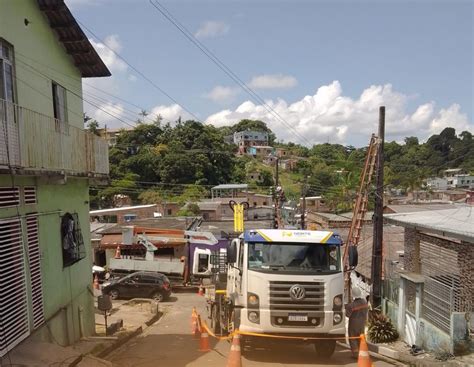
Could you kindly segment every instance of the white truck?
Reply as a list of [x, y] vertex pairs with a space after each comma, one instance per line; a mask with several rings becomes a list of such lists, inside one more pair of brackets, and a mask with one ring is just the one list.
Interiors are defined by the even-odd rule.
[[[214, 332], [225, 334], [237, 328], [241, 331], [245, 350], [262, 337], [248, 336], [244, 332], [285, 336], [302, 336], [301, 341], [314, 343], [316, 351], [321, 357], [329, 357], [333, 354], [336, 344], [336, 337], [344, 338], [345, 334], [344, 295], [344, 274], [342, 266], [341, 251], [342, 240], [338, 235], [328, 231], [320, 231], [263, 229], [246, 231], [238, 238], [233, 240], [227, 252], [227, 260], [219, 259], [220, 252], [216, 254], [215, 264], [221, 263], [220, 270], [214, 275], [212, 284], [206, 290], [210, 322]], [[334, 339], [320, 340], [304, 340], [303, 337], [328, 337]], [[224, 261], [228, 266], [222, 267]]]

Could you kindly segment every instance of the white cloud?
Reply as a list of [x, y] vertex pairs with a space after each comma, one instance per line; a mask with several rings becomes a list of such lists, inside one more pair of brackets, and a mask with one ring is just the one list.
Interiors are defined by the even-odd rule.
[[155, 107], [150, 110], [150, 115], [156, 116], [160, 115], [163, 119], [165, 123], [168, 122], [176, 122], [180, 116], [182, 120], [195, 119], [177, 103], [172, 105], [160, 105]]
[[322, 86], [312, 95], [305, 96], [300, 100], [290, 104], [281, 99], [275, 101], [271, 100], [265, 102], [288, 124], [282, 123], [279, 118], [270, 112], [262, 105], [257, 105], [250, 101], [243, 102], [234, 110], [226, 109], [211, 115], [205, 121], [220, 126], [232, 124], [246, 118], [264, 120], [276, 134], [278, 139], [306, 144], [312, 144], [326, 141], [362, 145], [367, 143], [371, 133], [377, 132], [378, 116], [379, 105], [386, 105], [386, 132], [387, 140], [399, 140], [406, 136], [414, 135], [423, 139], [433, 133], [439, 133], [444, 127], [449, 126], [455, 127], [458, 132], [465, 130], [473, 130], [473, 125], [469, 123], [466, 115], [460, 112], [460, 106], [455, 104], [437, 111], [434, 102], [430, 102], [419, 105], [412, 113], [408, 112], [408, 96], [393, 90], [392, 84], [380, 85], [373, 85], [365, 89], [356, 100], [343, 95], [341, 86], [338, 81], [334, 81], [330, 84]]
[[194, 36], [201, 39], [206, 38], [212, 38], [224, 35], [228, 33], [230, 29], [230, 26], [224, 22], [220, 21], [207, 21], [202, 23], [198, 30], [195, 32]]
[[214, 87], [211, 91], [205, 94], [204, 97], [205, 97], [215, 102], [222, 103], [229, 102], [233, 100], [235, 96], [239, 93], [239, 89], [230, 87], [222, 86], [219, 85]]
[[[122, 104], [118, 103], [107, 102], [99, 105], [95, 103], [94, 104], [99, 107], [94, 107], [88, 111], [85, 109], [90, 117], [98, 121], [101, 126], [107, 125], [108, 126], [121, 127], [125, 127], [128, 125], [118, 120], [120, 119], [126, 121], [125, 112], [124, 108]], [[90, 107], [86, 103], [86, 107]]]
[[456, 129], [457, 133], [467, 130], [472, 131], [473, 129], [473, 125], [469, 123], [469, 121], [466, 114], [461, 113], [459, 104], [452, 104], [451, 106], [445, 109], [441, 109], [438, 113], [436, 117], [431, 121], [430, 126], [430, 133], [438, 133], [446, 127], [452, 127]]
[[112, 73], [117, 72], [125, 72], [128, 68], [127, 64], [113, 52], [120, 53], [123, 47], [121, 43], [118, 35], [109, 35], [104, 39], [104, 43], [96, 41], [92, 39], [89, 40], [94, 47], [101, 58]]
[[277, 74], [263, 74], [265, 75], [256, 76], [252, 78], [248, 85], [250, 88], [257, 89], [287, 89], [295, 87], [297, 85], [297, 81], [295, 77], [289, 75]]

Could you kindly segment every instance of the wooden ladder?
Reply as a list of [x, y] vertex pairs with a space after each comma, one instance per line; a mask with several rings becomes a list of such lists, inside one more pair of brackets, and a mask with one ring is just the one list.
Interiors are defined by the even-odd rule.
[[372, 134], [367, 153], [363, 170], [360, 175], [359, 188], [354, 206], [352, 219], [344, 252], [343, 259], [343, 263], [346, 270], [349, 270], [348, 262], [349, 246], [357, 246], [359, 242], [363, 223], [368, 207], [368, 199], [370, 187], [376, 164], [379, 141], [378, 137], [374, 134]]

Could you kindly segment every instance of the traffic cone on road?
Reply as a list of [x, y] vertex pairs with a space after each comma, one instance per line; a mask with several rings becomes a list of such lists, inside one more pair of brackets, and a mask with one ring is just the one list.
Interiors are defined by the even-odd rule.
[[206, 329], [202, 329], [204, 330], [201, 330], [200, 344], [199, 351], [204, 352], [208, 352], [210, 351], [209, 342], [209, 337], [208, 333]]
[[237, 330], [236, 330], [232, 340], [232, 342], [228, 359], [226, 367], [242, 367], [241, 356], [240, 335]]
[[100, 290], [98, 275], [96, 274], [93, 281], [93, 288], [97, 290]]
[[198, 336], [199, 332], [198, 321], [198, 316], [196, 311], [195, 308], [193, 308], [191, 318], [191, 331], [194, 336]]
[[198, 290], [198, 295], [200, 296], [204, 296], [204, 289], [202, 285], [202, 283], [201, 283]]
[[116, 249], [115, 255], [115, 259], [120, 259], [121, 257], [121, 252], [120, 245], [118, 245]]
[[361, 334], [360, 338], [360, 342], [358, 358], [358, 367], [372, 367], [372, 365], [369, 353], [368, 346], [366, 342], [364, 334]]

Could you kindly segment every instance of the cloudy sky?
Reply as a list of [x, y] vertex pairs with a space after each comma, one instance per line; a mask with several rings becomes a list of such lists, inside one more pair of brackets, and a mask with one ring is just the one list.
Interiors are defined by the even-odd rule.
[[[221, 126], [247, 118], [264, 120], [275, 131], [279, 139], [307, 144], [330, 141], [359, 146], [367, 143], [371, 133], [376, 131], [379, 105], [385, 104], [387, 109], [387, 139], [400, 140], [413, 134], [423, 139], [447, 126], [454, 126], [458, 131], [473, 130], [473, 99], [474, 9], [473, 2], [468, 0], [368, 1], [283, 1], [177, 0], [160, 2], [189, 32], [224, 63], [240, 82], [240, 87], [196, 47], [147, 0], [65, 0], [75, 17], [96, 36], [84, 29], [113, 74], [112, 78], [84, 80], [84, 96], [86, 112], [111, 128], [132, 124], [141, 108], [149, 112], [147, 121], [159, 114], [166, 120], [174, 121], [180, 116], [184, 119], [191, 118]], [[111, 49], [123, 56], [127, 61], [120, 60]]]

